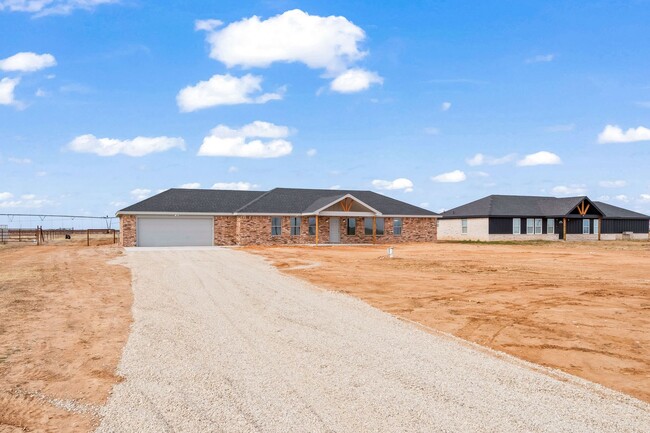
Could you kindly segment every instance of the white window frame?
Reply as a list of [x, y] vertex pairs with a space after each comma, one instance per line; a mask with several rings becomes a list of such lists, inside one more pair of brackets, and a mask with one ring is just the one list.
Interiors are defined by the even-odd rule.
[[[394, 218], [393, 221], [393, 235], [396, 236], [400, 236], [402, 235], [403, 225], [403, 219], [401, 218]], [[400, 227], [398, 231], [395, 231], [396, 227]]]
[[[271, 236], [281, 236], [282, 232], [282, 218], [280, 217], [271, 217]], [[275, 228], [278, 228], [279, 233], [275, 233]], [[277, 221], [279, 221], [279, 225], [273, 224]]]
[[[290, 217], [290, 235], [293, 236], [300, 236], [302, 218], [300, 217]], [[297, 225], [295, 224], [297, 221]]]
[[592, 225], [593, 223], [593, 230], [594, 234], [598, 234], [600, 229], [599, 225], [600, 221], [598, 219], [594, 219]]
[[547, 221], [547, 234], [555, 234], [555, 219], [553, 218], [548, 218]]
[[590, 220], [588, 219], [583, 219], [583, 225], [582, 234], [590, 234]]
[[461, 219], [461, 234], [466, 235], [468, 234], [468, 219]]
[[513, 218], [513, 235], [520, 235], [521, 233], [521, 219], [519, 218]]
[[534, 222], [535, 226], [534, 227], [534, 233], [537, 234], [543, 234], [543, 219], [541, 218], [536, 218]]
[[534, 233], [535, 223], [535, 219], [533, 218], [527, 218], [526, 221], [526, 234], [529, 235], [533, 235]]

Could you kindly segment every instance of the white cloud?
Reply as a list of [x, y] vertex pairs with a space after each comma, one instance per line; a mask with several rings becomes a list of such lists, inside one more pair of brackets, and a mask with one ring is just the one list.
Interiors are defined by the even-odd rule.
[[28, 158], [23, 158], [9, 157], [8, 160], [10, 162], [18, 164], [31, 164], [32, 162], [32, 160]]
[[[240, 66], [245, 68], [260, 67], [267, 67], [276, 62], [292, 63], [299, 62], [313, 69], [322, 69], [338, 74], [350, 65], [364, 57], [367, 53], [359, 49], [358, 44], [365, 39], [365, 32], [342, 16], [322, 17], [308, 14], [296, 8], [265, 20], [255, 16], [231, 23], [220, 29], [210, 28], [206, 39], [211, 47], [210, 57], [223, 63], [228, 67]], [[206, 30], [205, 20], [199, 26]]]
[[463, 171], [459, 170], [455, 170], [450, 172], [440, 174], [436, 176], [431, 177], [431, 180], [435, 182], [446, 183], [455, 183], [462, 182], [466, 180], [466, 175]]
[[317, 149], [313, 148], [312, 148], [308, 150], [307, 151], [306, 153], [308, 157], [312, 157], [316, 155], [317, 153]]
[[234, 173], [239, 171], [238, 167], [234, 166], [230, 166], [228, 169], [228, 173]]
[[118, 154], [122, 154], [134, 157], [138, 157], [154, 153], [163, 152], [175, 148], [185, 150], [185, 143], [183, 139], [179, 137], [137, 137], [131, 140], [123, 140], [107, 138], [98, 138], [91, 134], [86, 134], [75, 138], [67, 145], [67, 149], [79, 153], [92, 153], [101, 156], [113, 156]]
[[117, 3], [121, 0], [0, 0], [0, 11], [5, 10], [16, 12], [25, 12], [35, 14], [35, 16], [58, 15], [67, 15], [77, 9], [88, 10], [92, 10], [99, 5]]
[[[205, 137], [198, 153], [199, 156], [214, 156], [256, 158], [274, 158], [289, 155], [293, 148], [292, 143], [284, 139], [292, 132], [288, 127], [261, 121], [255, 121], [236, 130], [224, 125], [219, 125], [212, 130], [209, 136]], [[256, 138], [253, 140], [247, 141], [248, 138]], [[271, 139], [265, 141], [259, 138]]]
[[610, 200], [611, 197], [607, 195], [602, 195], [598, 197], [598, 200], [601, 201], [605, 201], [605, 202], [609, 200]]
[[466, 159], [466, 163], [471, 166], [492, 165], [497, 165], [504, 164], [510, 162], [514, 160], [516, 156], [515, 154], [510, 154], [500, 157], [494, 157], [482, 154], [483, 153], [477, 153], [471, 158]]
[[639, 199], [638, 201], [641, 203], [650, 203], [650, 194], [640, 194]]
[[553, 54], [546, 54], [544, 55], [537, 55], [533, 57], [526, 59], [525, 63], [532, 63], [549, 62], [553, 61], [555, 59], [555, 55]]
[[630, 200], [628, 196], [624, 194], [621, 194], [614, 197], [617, 201], [622, 201], [620, 202], [628, 203]]
[[14, 93], [15, 88], [20, 82], [20, 78], [2, 78], [0, 81], [0, 105], [14, 105], [18, 102], [15, 100]]
[[331, 90], [341, 93], [353, 93], [369, 89], [371, 84], [383, 84], [383, 78], [378, 75], [377, 73], [358, 68], [354, 68], [346, 71], [339, 75], [331, 82], [330, 86]]
[[213, 185], [210, 189], [223, 190], [234, 190], [247, 191], [258, 187], [259, 185], [254, 184], [247, 182], [218, 182]]
[[412, 192], [414, 186], [412, 181], [406, 178], [398, 178], [392, 181], [385, 180], [381, 180], [377, 179], [372, 181], [372, 185], [377, 189], [382, 190], [402, 190], [405, 192]]
[[624, 180], [613, 180], [611, 181], [601, 181], [599, 182], [599, 186], [606, 188], [621, 188], [627, 186], [627, 182]]
[[133, 198], [137, 200], [143, 200], [149, 197], [150, 196], [152, 191], [150, 189], [142, 188], [137, 188], [130, 191], [130, 193]]
[[57, 65], [56, 64], [56, 59], [50, 54], [38, 54], [31, 52], [21, 52], [7, 58], [0, 60], [0, 70], [11, 72], [32, 72]]
[[341, 185], [333, 185], [328, 188], [328, 189], [333, 190], [339, 190], [341, 189]]
[[48, 97], [51, 95], [50, 92], [48, 92], [40, 88], [35, 92], [35, 96], [40, 97]]
[[568, 186], [557, 186], [551, 189], [553, 194], [562, 195], [585, 195], [587, 190], [584, 185], [572, 185]]
[[195, 31], [203, 31], [212, 32], [218, 27], [222, 26], [223, 22], [221, 20], [213, 19], [208, 19], [204, 20], [195, 20]]
[[185, 189], [199, 189], [201, 186], [201, 184], [197, 182], [192, 182], [194, 183], [186, 183], [179, 186], [178, 188]]
[[188, 86], [182, 89], [177, 96], [177, 103], [181, 112], [189, 112], [220, 105], [253, 104], [262, 104], [274, 100], [279, 100], [283, 98], [284, 88], [280, 88], [276, 93], [269, 93], [259, 94], [262, 90], [261, 85], [262, 77], [249, 74], [240, 77], [236, 77], [229, 74], [223, 75], [215, 75], [207, 81], [201, 81], [194, 86]]
[[429, 135], [438, 135], [440, 134], [440, 130], [438, 128], [432, 127], [426, 127], [425, 129], [424, 127], [424, 132]]
[[445, 112], [449, 110], [450, 109], [452, 105], [451, 102], [443, 102], [441, 105], [441, 111]]
[[623, 143], [643, 141], [650, 141], [650, 129], [642, 126], [635, 128], [630, 128], [624, 132], [618, 125], [607, 125], [604, 129], [598, 136], [598, 143], [604, 144], [607, 143]]
[[562, 162], [559, 156], [553, 153], [546, 151], [541, 151], [536, 153], [527, 155], [521, 160], [517, 162], [517, 166], [526, 166], [549, 165], [554, 165], [561, 164]]
[[127, 203], [122, 201], [113, 201], [109, 204], [113, 207], [118, 208], [123, 207], [127, 205]]
[[34, 194], [24, 194], [19, 197], [21, 198], [15, 198], [14, 194], [7, 192], [0, 192], [0, 209], [5, 208], [40, 208], [44, 206], [52, 203], [50, 200], [39, 198]]

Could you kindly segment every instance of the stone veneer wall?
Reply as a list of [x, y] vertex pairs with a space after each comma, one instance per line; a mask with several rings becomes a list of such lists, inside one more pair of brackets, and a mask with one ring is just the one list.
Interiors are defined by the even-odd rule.
[[214, 246], [228, 246], [237, 245], [237, 216], [214, 216]]
[[132, 247], [136, 246], [136, 216], [132, 215], [120, 215], [120, 245], [123, 247]]

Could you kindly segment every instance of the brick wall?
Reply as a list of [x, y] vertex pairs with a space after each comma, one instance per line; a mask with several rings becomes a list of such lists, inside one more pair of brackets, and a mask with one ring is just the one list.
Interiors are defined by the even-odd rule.
[[226, 246], [237, 245], [237, 217], [233, 216], [216, 216], [214, 219], [214, 245], [219, 246]]
[[136, 246], [136, 216], [132, 215], [120, 215], [120, 245], [123, 247], [132, 247]]

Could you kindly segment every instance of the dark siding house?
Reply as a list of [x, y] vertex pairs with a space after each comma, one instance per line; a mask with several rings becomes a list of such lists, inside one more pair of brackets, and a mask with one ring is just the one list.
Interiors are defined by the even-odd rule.
[[529, 196], [491, 195], [475, 201], [444, 212], [439, 222], [438, 240], [478, 240], [487, 241], [510, 240], [604, 240], [629, 239], [648, 239], [650, 217], [639, 213], [604, 203], [593, 201], [585, 196], [564, 198]]

